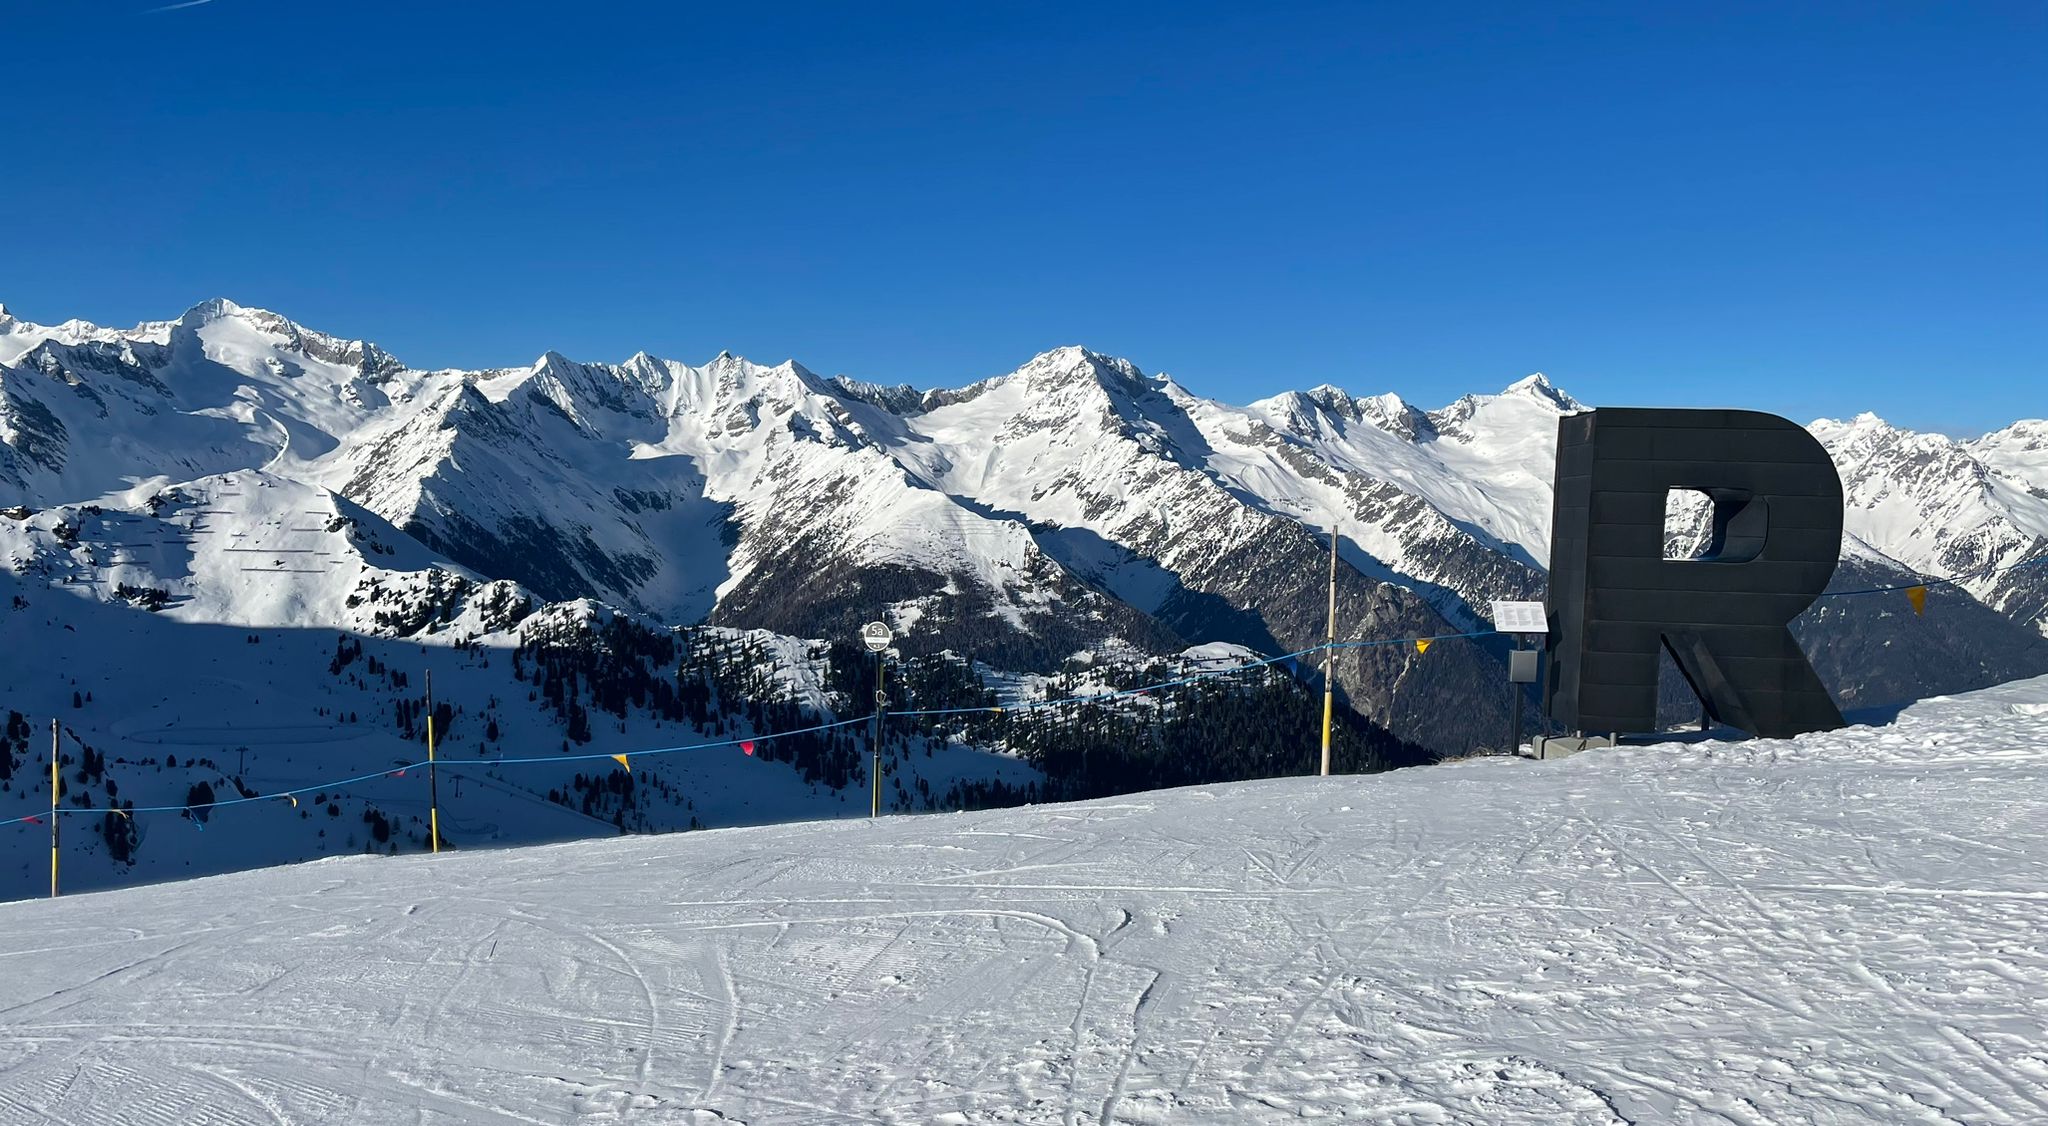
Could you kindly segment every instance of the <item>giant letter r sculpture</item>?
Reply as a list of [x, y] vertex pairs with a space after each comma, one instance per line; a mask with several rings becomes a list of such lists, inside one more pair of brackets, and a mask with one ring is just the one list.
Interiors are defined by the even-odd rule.
[[[1660, 646], [1667, 648], [1712, 718], [1754, 734], [1777, 737], [1842, 726], [1836, 705], [1787, 627], [1826, 588], [1838, 561], [1843, 523], [1842, 487], [1825, 449], [1801, 427], [1778, 416], [1747, 411], [1605, 408], [1560, 419], [1551, 554], [1548, 712], [1554, 720], [1583, 733], [1655, 731]], [[1666, 499], [1673, 488], [1698, 490], [1713, 501], [1712, 538], [1705, 557], [1681, 561], [1664, 559]]]

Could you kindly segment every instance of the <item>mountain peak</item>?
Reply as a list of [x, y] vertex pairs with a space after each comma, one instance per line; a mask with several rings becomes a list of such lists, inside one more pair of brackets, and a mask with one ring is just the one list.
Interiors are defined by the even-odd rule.
[[201, 302], [189, 308], [179, 319], [180, 323], [197, 326], [239, 313], [243, 312], [244, 308], [231, 300], [223, 297], [216, 297]]
[[1427, 416], [1392, 392], [1363, 397], [1356, 396], [1332, 384], [1324, 383], [1303, 392], [1291, 392], [1266, 403], [1275, 404], [1285, 401], [1291, 405], [1306, 403], [1325, 413], [1348, 421], [1363, 422], [1385, 432], [1413, 441], [1430, 426]]
[[227, 298], [214, 298], [202, 302], [187, 310], [176, 323], [180, 328], [197, 329], [229, 319], [239, 321], [265, 333], [289, 339], [295, 344], [299, 344], [306, 333], [299, 325], [278, 313], [259, 308], [242, 306]]
[[728, 349], [723, 349], [706, 364], [707, 370], [727, 372], [737, 369], [742, 370], [752, 368], [756, 366], [744, 356], [736, 354]]
[[1575, 411], [1585, 409], [1584, 405], [1556, 386], [1541, 371], [1527, 376], [1509, 385], [1501, 394], [1505, 397], [1522, 397], [1549, 404], [1562, 411]]
[[1322, 383], [1308, 390], [1305, 394], [1311, 400], [1327, 406], [1347, 406], [1354, 401], [1350, 394], [1332, 383]]
[[1118, 383], [1135, 391], [1147, 379], [1141, 369], [1127, 360], [1094, 352], [1080, 345], [1068, 345], [1039, 354], [1017, 371], [1031, 386], [1050, 390], [1086, 381], [1102, 386]]
[[1895, 427], [1875, 412], [1863, 411], [1847, 419], [1820, 418], [1812, 422], [1808, 428], [1818, 433], [1849, 433], [1882, 434], [1897, 431]]
[[1982, 436], [1978, 441], [1987, 441], [2003, 437], [2014, 437], [2038, 439], [2048, 438], [2048, 419], [2023, 419], [1999, 430], [1992, 431]]

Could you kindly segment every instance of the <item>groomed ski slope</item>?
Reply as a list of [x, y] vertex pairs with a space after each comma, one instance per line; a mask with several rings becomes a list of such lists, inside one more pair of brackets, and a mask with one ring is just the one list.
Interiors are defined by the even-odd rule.
[[2048, 1106], [2048, 678], [1915, 706], [1890, 724], [1792, 740], [1625, 749], [1548, 763], [1490, 760], [1362, 778], [1283, 780], [979, 814], [753, 828], [428, 857], [343, 859], [0, 909], [0, 1121], [71, 1123], [1177, 1123], [1336, 1120], [1400, 1123], [2042, 1123]]

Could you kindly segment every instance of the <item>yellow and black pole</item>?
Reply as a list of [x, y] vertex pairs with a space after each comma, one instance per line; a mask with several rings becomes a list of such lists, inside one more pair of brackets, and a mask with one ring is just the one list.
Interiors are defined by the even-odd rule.
[[51, 847], [50, 894], [53, 899], [59, 895], [59, 794], [61, 783], [59, 759], [59, 721], [53, 717], [51, 724], [51, 788], [50, 839]]
[[431, 852], [438, 854], [441, 839], [438, 829], [438, 797], [435, 755], [434, 707], [431, 690], [431, 671], [427, 670], [424, 675], [426, 703], [426, 733], [428, 757], [428, 774], [430, 786], [430, 830]]
[[885, 682], [885, 664], [886, 652], [892, 636], [892, 630], [884, 621], [871, 621], [861, 628], [861, 639], [865, 647], [875, 655], [876, 666], [875, 697], [871, 735], [871, 818], [879, 817], [881, 802], [882, 749], [881, 744], [883, 713], [886, 705]]
[[1327, 777], [1331, 772], [1332, 759], [1331, 736], [1332, 732], [1336, 611], [1337, 547], [1337, 526], [1333, 522], [1330, 544], [1330, 562], [1328, 604], [1327, 645], [1325, 652], [1325, 686], [1321, 738], [1320, 774]]

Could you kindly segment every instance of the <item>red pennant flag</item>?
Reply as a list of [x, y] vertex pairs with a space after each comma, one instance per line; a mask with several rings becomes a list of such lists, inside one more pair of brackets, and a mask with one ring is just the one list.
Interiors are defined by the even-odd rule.
[[32, 815], [21, 818], [27, 823], [40, 825], [44, 823], [38, 818]]
[[740, 746], [744, 754], [751, 756], [755, 754], [755, 743], [750, 740], [740, 742]]
[[390, 776], [395, 777], [403, 777], [406, 772], [403, 768], [392, 773]]

